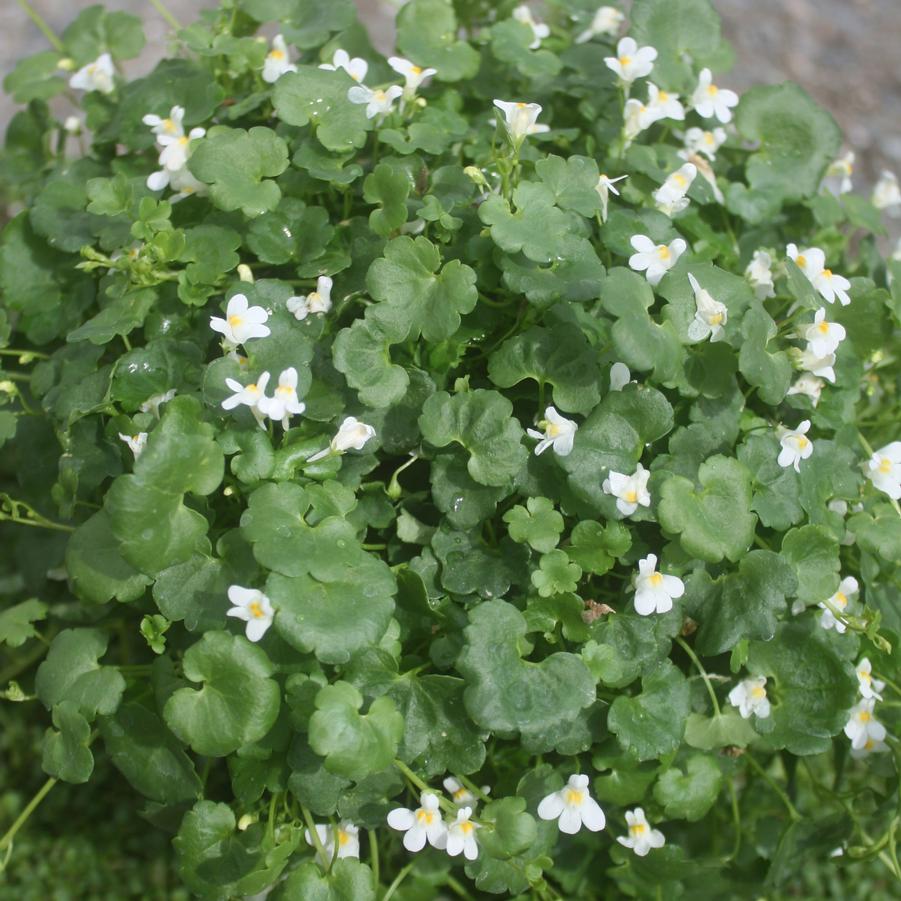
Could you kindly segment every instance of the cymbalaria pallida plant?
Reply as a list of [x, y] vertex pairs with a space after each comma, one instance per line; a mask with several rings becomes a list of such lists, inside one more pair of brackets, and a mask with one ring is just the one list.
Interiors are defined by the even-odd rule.
[[[899, 205], [895, 176], [885, 174], [872, 200], [854, 192], [837, 125], [794, 84], [729, 90], [729, 51], [710, 0], [634, 0], [629, 13], [588, 0], [550, 0], [539, 6], [481, 0], [412, 0], [400, 9], [393, 55], [375, 52], [349, 0], [225, 0], [191, 25], [172, 24], [171, 56], [132, 81], [121, 67], [145, 42], [136, 18], [92, 6], [4, 82], [22, 108], [9, 126], [0, 169], [9, 216], [0, 236], [0, 411], [4, 697], [48, 727], [37, 768], [89, 795], [96, 761], [109, 759], [131, 785], [134, 816], [170, 833], [179, 880], [198, 898], [350, 899], [514, 896], [563, 899], [780, 897], [810, 861], [849, 880], [862, 868], [895, 885], [898, 861], [901, 672], [901, 251], [886, 261], [877, 250], [883, 215]], [[0, 841], [0, 859], [14, 852], [23, 818]]]

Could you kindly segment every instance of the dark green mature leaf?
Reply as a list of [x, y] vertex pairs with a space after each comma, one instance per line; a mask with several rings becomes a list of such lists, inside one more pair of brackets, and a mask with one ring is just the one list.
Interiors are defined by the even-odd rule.
[[438, 72], [437, 78], [443, 81], [457, 81], [474, 76], [479, 66], [479, 54], [467, 42], [457, 39], [458, 27], [453, 4], [447, 0], [413, 0], [404, 6], [397, 18], [397, 45], [402, 54], [421, 67], [433, 66]]
[[775, 323], [762, 307], [754, 306], [746, 313], [742, 323], [742, 333], [744, 338], [739, 357], [739, 370], [748, 382], [759, 390], [761, 399], [769, 404], [777, 404], [786, 396], [791, 378], [791, 364], [785, 351], [770, 352], [769, 345], [778, 332]]
[[572, 654], [561, 652], [550, 654], [538, 663], [522, 660], [518, 644], [528, 628], [526, 621], [517, 609], [503, 600], [481, 603], [469, 613], [469, 624], [464, 631], [466, 643], [456, 665], [468, 684], [463, 697], [470, 716], [481, 727], [506, 732], [536, 733], [547, 729], [560, 721], [571, 720], [594, 701], [594, 680], [580, 659]]
[[38, 633], [33, 623], [45, 619], [47, 614], [47, 605], [35, 598], [32, 598], [0, 611], [0, 644], [5, 644], [9, 647], [19, 647], [31, 638], [36, 637]]
[[272, 678], [273, 666], [265, 652], [242, 637], [222, 632], [210, 631], [188, 649], [183, 660], [183, 672], [188, 681], [203, 684], [197, 689], [185, 687], [174, 692], [163, 708], [164, 720], [173, 733], [199, 754], [221, 757], [262, 738], [275, 722], [280, 704], [280, 689]]
[[661, 525], [666, 531], [678, 535], [680, 543], [687, 553], [713, 563], [718, 562], [725, 557], [734, 562], [740, 559], [752, 542], [757, 518], [750, 510], [752, 498], [749, 473], [743, 465], [736, 460], [722, 456], [714, 456], [705, 461], [698, 470], [699, 492], [691, 481], [681, 476], [671, 476], [661, 485], [658, 512]]
[[64, 700], [54, 706], [52, 716], [54, 729], [48, 729], [44, 737], [42, 757], [42, 768], [49, 775], [67, 782], [78, 784], [88, 782], [93, 771], [94, 759], [89, 747], [91, 728], [75, 702]]
[[838, 587], [840, 566], [838, 541], [823, 528], [815, 525], [808, 525], [790, 531], [785, 534], [782, 543], [782, 556], [795, 570], [798, 584], [797, 595], [799, 599], [807, 603], [814, 603], [826, 600], [832, 596]]
[[736, 115], [736, 124], [742, 136], [749, 140], [760, 142], [760, 148], [748, 160], [747, 173], [751, 188], [778, 190], [783, 199], [799, 199], [815, 194], [826, 168], [838, 154], [842, 139], [841, 132], [831, 115], [816, 104], [801, 87], [791, 82], [779, 85], [754, 87], [744, 94]]
[[426, 400], [418, 423], [424, 439], [436, 447], [444, 447], [453, 442], [460, 444], [470, 455], [467, 468], [473, 479], [483, 485], [504, 486], [519, 472], [527, 457], [527, 451], [521, 442], [524, 434], [522, 428], [512, 414], [512, 403], [497, 391], [483, 389], [452, 395], [440, 391]]
[[714, 804], [721, 788], [723, 780], [720, 768], [710, 756], [695, 754], [687, 759], [684, 770], [678, 767], [674, 767], [666, 771], [659, 779], [654, 789], [654, 799], [664, 807], [667, 818], [687, 819], [692, 822], [701, 819]]
[[318, 866], [310, 860], [291, 872], [286, 881], [280, 885], [272, 896], [273, 901], [291, 901], [302, 897], [306, 901], [375, 901], [377, 896], [372, 872], [368, 866], [353, 858], [337, 859], [328, 874], [324, 875]]
[[217, 206], [226, 211], [241, 210], [249, 219], [277, 208], [281, 195], [280, 187], [273, 179], [288, 167], [288, 152], [286, 143], [272, 130], [261, 126], [253, 127], [248, 131], [215, 125], [199, 143], [190, 158], [189, 167], [196, 177], [210, 186], [210, 195]]
[[608, 727], [616, 736], [621, 746], [641, 761], [656, 758], [676, 750], [681, 743], [689, 710], [689, 688], [684, 676], [669, 660], [663, 660], [642, 678], [642, 692], [634, 697], [622, 695], [615, 699], [608, 714]]
[[556, 547], [564, 527], [563, 517], [554, 507], [553, 502], [546, 497], [528, 498], [525, 508], [518, 504], [505, 513], [503, 519], [508, 525], [510, 538], [520, 543], [528, 543], [533, 549], [546, 554]]

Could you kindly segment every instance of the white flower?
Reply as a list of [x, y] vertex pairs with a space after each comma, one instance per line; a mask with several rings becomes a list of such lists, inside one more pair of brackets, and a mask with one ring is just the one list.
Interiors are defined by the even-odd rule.
[[889, 211], [890, 215], [896, 216], [901, 214], [901, 188], [895, 173], [883, 169], [879, 180], [873, 189], [872, 202], [878, 209]]
[[817, 604], [823, 611], [820, 620], [821, 627], [827, 630], [834, 628], [837, 633], [841, 634], [845, 633], [847, 626], [835, 615], [834, 611], [840, 614], [844, 614], [852, 598], [858, 593], [859, 587], [857, 580], [850, 575], [842, 580], [837, 591], [827, 601]]
[[686, 195], [697, 174], [697, 168], [692, 162], [686, 162], [677, 170], [668, 176], [661, 187], [654, 192], [653, 197], [658, 209], [667, 215], [672, 216], [688, 207], [689, 201]]
[[275, 389], [272, 398], [262, 396], [258, 403], [259, 411], [274, 421], [281, 421], [284, 429], [288, 429], [290, 416], [303, 414], [306, 405], [298, 399], [296, 391], [298, 376], [297, 371], [293, 366], [280, 373], [278, 385]]
[[113, 79], [115, 71], [111, 56], [108, 52], [103, 54], [94, 61], [84, 66], [72, 75], [69, 80], [69, 87], [89, 92], [96, 91], [106, 94], [111, 93], [114, 89]]
[[170, 173], [184, 169], [191, 152], [191, 141], [201, 139], [205, 134], [205, 129], [198, 127], [190, 130], [189, 134], [177, 136], [159, 135], [157, 141], [163, 148], [158, 161], [165, 171]]
[[332, 307], [331, 292], [333, 285], [333, 280], [326, 276], [319, 276], [316, 290], [305, 296], [295, 296], [288, 299], [286, 303], [288, 311], [292, 313], [297, 320], [304, 320], [308, 315], [327, 313]]
[[825, 254], [821, 249], [816, 247], [799, 250], [795, 244], [788, 244], [786, 250], [787, 254], [799, 267], [811, 283], [826, 301], [832, 304], [837, 297], [843, 306], [850, 304], [850, 299], [847, 293], [851, 286], [848, 280], [825, 267]]
[[63, 127], [64, 131], [68, 134], [74, 136], [81, 134], [84, 129], [84, 122], [79, 116], [70, 115], [64, 120]]
[[260, 426], [265, 427], [263, 422], [264, 414], [261, 408], [268, 399], [264, 393], [270, 377], [270, 372], [263, 372], [256, 381], [245, 386], [230, 377], [225, 379], [226, 384], [233, 394], [221, 402], [222, 409], [231, 410], [239, 406], [247, 406]]
[[405, 832], [403, 844], [408, 851], [415, 852], [422, 850], [427, 840], [433, 847], [445, 849], [447, 840], [447, 828], [442, 819], [439, 809], [439, 799], [433, 792], [422, 792], [420, 799], [420, 807], [414, 811], [407, 808], [394, 808], [387, 814], [387, 823], [393, 829]]
[[824, 384], [823, 380], [809, 372], [805, 372], [797, 378], [795, 382], [788, 390], [787, 395], [801, 395], [809, 397], [813, 407], [817, 407]]
[[644, 235], [636, 235], [631, 238], [631, 244], [636, 253], [629, 258], [629, 267], [637, 271], [645, 271], [648, 282], [653, 286], [657, 286], [665, 274], [674, 266], [687, 247], [685, 240], [680, 238], [675, 239], [668, 245], [663, 244], [655, 245], [651, 239]]
[[530, 49], [536, 49], [540, 47], [541, 41], [550, 35], [550, 28], [545, 24], [536, 22], [532, 16], [531, 11], [528, 6], [523, 4], [515, 8], [512, 13], [513, 18], [517, 21], [528, 26], [532, 31], [533, 35], [533, 39], [529, 46]]
[[758, 300], [764, 300], [775, 295], [774, 281], [771, 269], [772, 259], [767, 251], [761, 250], [755, 251], [751, 260], [745, 271], [745, 277], [754, 289]]
[[866, 475], [877, 489], [885, 493], [892, 499], [897, 500], [901, 499], [901, 441], [894, 441], [876, 451], [871, 457], [867, 465]]
[[888, 746], [883, 740], [876, 740], [871, 737], [868, 737], [861, 748], [852, 748], [850, 753], [852, 758], [857, 759], [861, 759], [866, 757], [873, 753], [879, 753], [888, 751]]
[[309, 457], [307, 462], [314, 462], [329, 455], [343, 453], [350, 449], [360, 450], [376, 433], [373, 427], [362, 422], [351, 416], [343, 420], [336, 435], [332, 440], [329, 447]]
[[[176, 202], [186, 197], [194, 195], [203, 195], [208, 193], [208, 186], [194, 177], [186, 166], [184, 169], [171, 173], [169, 180], [169, 186], [176, 193], [171, 196], [170, 201]], [[150, 187], [149, 182], [148, 178], [148, 187]]]
[[404, 94], [408, 97], [413, 96], [426, 79], [437, 74], [437, 70], [433, 68], [423, 68], [404, 58], [398, 57], [389, 57], [388, 62], [393, 70], [404, 76], [405, 80]]
[[445, 789], [451, 796], [455, 804], [462, 805], [472, 805], [476, 800], [476, 796], [467, 788], [455, 778], [448, 776], [443, 781], [443, 785]]
[[505, 127], [514, 146], [518, 147], [527, 136], [542, 133], [549, 131], [549, 126], [537, 123], [537, 119], [542, 110], [541, 106], [535, 103], [511, 102], [495, 99], [492, 104], [503, 112], [505, 121]]
[[211, 317], [210, 325], [213, 330], [224, 335], [227, 341], [234, 345], [243, 344], [254, 338], [270, 336], [270, 329], [265, 324], [269, 315], [263, 307], [257, 306], [249, 306], [246, 296], [240, 293], [235, 295], [229, 300], [226, 311], [226, 318], [216, 317]]
[[704, 68], [699, 75], [699, 80], [690, 102], [693, 109], [704, 118], [716, 118], [723, 124], [730, 122], [732, 117], [731, 108], [737, 106], [740, 97], [732, 90], [718, 88], [712, 81], [712, 74], [710, 68]]
[[882, 700], [882, 696], [880, 693], [885, 686], [884, 680], [875, 679], [872, 675], [872, 665], [868, 658], [865, 657], [861, 659], [856, 668], [856, 672], [860, 694], [863, 698], [868, 699], [873, 698], [877, 700]]
[[535, 448], [535, 454], [540, 455], [549, 447], [553, 447], [554, 452], [560, 456], [566, 456], [572, 451], [574, 438], [578, 425], [573, 421], [561, 416], [552, 405], [545, 408], [543, 420], [538, 423], [540, 431], [533, 429], [527, 429], [527, 435], [540, 441]]
[[164, 404], [169, 402], [176, 394], [176, 389], [171, 389], [163, 393], [151, 396], [140, 405], [140, 411], [146, 413], [151, 413], [157, 418], [159, 418], [159, 408]]
[[628, 176], [624, 175], [611, 179], [605, 174], [601, 174], [596, 185], [596, 190], [599, 195], [601, 203], [601, 218], [603, 222], [606, 222], [608, 214], [609, 192], [619, 197], [620, 191], [613, 186], [618, 182], [627, 178]]
[[275, 612], [268, 597], [259, 590], [246, 588], [237, 585], [233, 585], [228, 588], [228, 597], [233, 606], [227, 612], [227, 616], [234, 617], [246, 622], [246, 636], [252, 643], [260, 640], [272, 624]]
[[716, 342], [721, 340], [725, 337], [724, 330], [728, 317], [728, 311], [726, 306], [712, 297], [708, 291], [702, 288], [693, 274], [688, 273], [688, 278], [694, 293], [696, 306], [695, 316], [688, 328], [688, 337], [694, 341], [702, 341], [709, 337], [711, 342]]
[[634, 603], [636, 612], [640, 615], [645, 616], [655, 613], [661, 614], [672, 610], [672, 601], [684, 595], [684, 583], [677, 577], [660, 573], [656, 570], [657, 558], [653, 553], [638, 562], [639, 572], [634, 578], [635, 598]]
[[322, 64], [318, 67], [323, 70], [336, 71], [340, 69], [344, 70], [353, 80], [359, 83], [363, 82], [368, 71], [368, 63], [363, 58], [351, 58], [345, 50], [341, 49], [337, 49], [333, 56], [331, 64], [327, 63]]
[[801, 369], [835, 384], [836, 378], [834, 370], [835, 354], [831, 353], [821, 357], [817, 356], [809, 346], [803, 350], [793, 349], [793, 354], [796, 358], [796, 363]]
[[148, 432], [140, 432], [134, 435], [127, 435], [119, 432], [119, 439], [126, 443], [136, 459], [140, 456], [146, 445], [148, 438]]
[[651, 849], [661, 848], [665, 843], [665, 838], [662, 832], [656, 829], [652, 829], [646, 818], [642, 808], [636, 808], [631, 811], [626, 811], [625, 816], [629, 830], [628, 837], [617, 836], [617, 842], [624, 846], [633, 850], [636, 855], [643, 857], [647, 855]]
[[626, 101], [624, 109], [624, 117], [623, 134], [625, 141], [625, 146], [629, 146], [635, 137], [659, 119], [659, 109], [653, 110], [634, 97]]
[[650, 74], [658, 54], [656, 49], [650, 46], [639, 48], [635, 40], [630, 37], [624, 37], [618, 42], [615, 57], [605, 57], [605, 63], [619, 78], [627, 88], [638, 78], [644, 77]]
[[155, 135], [174, 139], [184, 135], [183, 121], [185, 113], [184, 107], [177, 105], [171, 108], [169, 116], [164, 118], [154, 114], [148, 114], [143, 116], [142, 120], [145, 125], [149, 126]]
[[557, 820], [559, 831], [569, 834], [576, 834], [583, 825], [593, 833], [604, 829], [606, 819], [602, 809], [590, 795], [588, 787], [589, 776], [581, 774], [570, 775], [567, 785], [543, 798], [537, 809], [538, 816], [544, 820]]
[[478, 856], [478, 847], [475, 836], [476, 831], [480, 825], [469, 821], [473, 810], [469, 807], [463, 807], [457, 811], [456, 819], [447, 824], [446, 845], [446, 850], [449, 856], [456, 857], [462, 852], [466, 860], [475, 860]]
[[813, 442], [805, 436], [811, 425], [810, 420], [804, 420], [798, 425], [797, 430], [781, 429], [779, 435], [781, 449], [777, 459], [779, 465], [784, 468], [792, 465], [796, 472], [800, 472], [800, 461], [809, 458], [813, 451]]
[[[360, 853], [359, 828], [349, 821], [341, 821], [336, 829], [329, 825], [315, 824], [316, 833], [325, 856], [324, 861], [317, 851], [317, 858], [323, 867], [329, 867], [335, 856], [335, 843], [337, 838], [337, 858], [359, 858]], [[304, 836], [307, 844], [314, 847], [316, 843], [309, 829], [305, 829]]]
[[684, 108], [677, 95], [661, 90], [654, 83], [649, 83], [647, 107], [656, 113], [656, 119], [663, 119], [667, 118], [680, 121], [684, 120], [685, 114]]
[[883, 742], [886, 736], [886, 728], [872, 715], [876, 699], [871, 698], [862, 700], [852, 708], [850, 718], [844, 729], [844, 733], [851, 741], [853, 750], [860, 750], [866, 748], [868, 741], [875, 743]]
[[689, 155], [696, 155], [700, 154], [706, 156], [709, 160], [714, 161], [718, 150], [727, 139], [727, 132], [721, 127], [717, 127], [711, 130], [705, 130], [698, 127], [692, 127], [686, 131], [684, 139], [684, 152]]
[[651, 473], [638, 462], [635, 472], [631, 475], [610, 471], [602, 486], [603, 491], [616, 497], [616, 505], [619, 512], [625, 516], [629, 516], [637, 510], [639, 505], [649, 508], [651, 501], [651, 496], [646, 487]]
[[287, 47], [283, 35], [279, 34], [272, 39], [272, 48], [265, 58], [262, 75], [263, 80], [268, 83], [275, 83], [284, 73], [297, 71], [296, 66], [291, 64]]
[[394, 101], [403, 94], [403, 89], [398, 85], [392, 85], [385, 90], [379, 89], [374, 90], [364, 85], [354, 85], [348, 89], [347, 98], [354, 104], [366, 104], [366, 115], [368, 119], [391, 112]]
[[748, 719], [752, 714], [761, 719], [769, 717], [771, 710], [770, 702], [767, 697], [765, 686], [767, 680], [765, 676], [759, 676], [746, 679], [740, 682], [729, 692], [728, 700], [731, 705], [738, 708], [742, 719]]
[[809, 350], [817, 357], [824, 357], [835, 352], [839, 345], [846, 338], [846, 330], [841, 324], [827, 322], [825, 318], [826, 313], [825, 308], [819, 308], [816, 313], [813, 324], [809, 325], [804, 332], [804, 337], [807, 341]]
[[587, 42], [596, 36], [603, 35], [615, 35], [620, 29], [625, 17], [621, 11], [613, 7], [603, 6], [597, 10], [589, 27], [575, 38], [575, 43], [579, 44]]
[[610, 391], [621, 391], [631, 380], [631, 374], [627, 365], [622, 362], [618, 361], [611, 365], [609, 377], [610, 383]]
[[850, 192], [853, 188], [852, 177], [856, 153], [848, 151], [842, 156], [833, 161], [828, 168], [821, 186], [834, 195], [838, 195]]

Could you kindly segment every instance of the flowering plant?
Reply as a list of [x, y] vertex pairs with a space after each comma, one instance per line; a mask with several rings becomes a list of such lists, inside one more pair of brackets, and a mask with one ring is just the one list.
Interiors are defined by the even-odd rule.
[[[59, 781], [89, 786], [97, 757], [109, 758], [133, 788], [134, 811], [172, 834], [178, 877], [197, 897], [226, 899], [273, 889], [272, 898], [423, 898], [444, 891], [544, 898], [741, 897], [754, 884], [777, 896], [795, 883], [803, 860], [876, 867], [901, 880], [897, 854], [901, 499], [901, 261], [880, 257], [881, 211], [901, 207], [897, 181], [885, 175], [871, 201], [854, 193], [835, 122], [793, 84], [754, 88], [741, 97], [715, 82], [730, 57], [710, 0], [635, 0], [630, 16], [587, 0], [547, 0], [541, 13], [507, 2], [412, 0], [399, 11], [396, 56], [374, 51], [349, 0], [230, 0], [187, 28], [173, 21], [174, 54], [143, 77], [126, 81], [120, 65], [144, 44], [138, 20], [94, 6], [6, 78], [6, 90], [27, 106], [12, 120], [0, 166], [10, 218], [0, 237], [0, 410], [4, 697], [46, 711], [41, 798]], [[60, 94], [78, 108], [61, 122], [48, 104]], [[271, 42], [256, 33], [275, 19], [280, 33]], [[22, 817], [0, 841], [9, 853]]]

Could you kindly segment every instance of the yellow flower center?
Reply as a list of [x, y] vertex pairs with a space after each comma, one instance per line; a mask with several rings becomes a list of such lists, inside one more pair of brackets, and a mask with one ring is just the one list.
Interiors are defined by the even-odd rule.
[[249, 611], [252, 617], [256, 619], [265, 618], [265, 613], [259, 601], [254, 600], [249, 605]]
[[648, 827], [644, 822], [639, 822], [634, 824], [629, 827], [630, 835], [636, 838], [641, 836], [645, 834], [648, 828]]
[[842, 592], [840, 591], [836, 593], [834, 600], [836, 604], [843, 608], [847, 606], [848, 602], [848, 597]]
[[719, 93], [719, 88], [714, 84], [712, 84], [707, 87], [707, 93], [711, 96], [715, 96]]
[[715, 144], [715, 137], [713, 133], [709, 131], [704, 133], [704, 140], [707, 145], [711, 146]]
[[631, 490], [626, 491], [623, 497], [623, 499], [629, 503], [633, 503], [637, 502], [638, 496], [637, 492], [633, 489], [629, 489]]
[[619, 61], [621, 66], [625, 67], [629, 65], [633, 58], [627, 55], [619, 56]]
[[671, 257], [671, 253], [667, 245], [660, 245], [657, 249], [657, 253], [660, 259], [666, 261]]
[[337, 834], [337, 838], [339, 846], [344, 846], [351, 840], [347, 832], [341, 829], [339, 829]]
[[546, 426], [546, 433], [548, 437], [554, 438], [558, 437], [561, 433], [562, 429], [558, 424], [548, 422]]
[[565, 796], [565, 800], [568, 805], [579, 806], [583, 803], [584, 798], [584, 794], [581, 790], [573, 789], [567, 789]]
[[460, 829], [465, 835], [469, 835], [474, 829], [473, 824], [468, 821], [464, 821], [459, 824]]
[[806, 437], [802, 435], [798, 435], [796, 438], [796, 442], [799, 449], [803, 450], [809, 445], [809, 441]]
[[872, 714], [865, 710], [864, 710], [859, 713], [858, 718], [861, 723], [865, 723], [869, 722], [872, 718]]
[[818, 331], [822, 334], [828, 334], [830, 329], [830, 325], [828, 322], [824, 321], [817, 326]]
[[884, 474], [888, 474], [892, 471], [893, 465], [892, 461], [887, 457], [882, 457], [879, 464], [879, 469], [880, 473]]
[[664, 102], [668, 101], [669, 97], [668, 92], [660, 90], [658, 94], [658, 99], [660, 102]]
[[182, 146], [184, 146], [188, 145], [190, 138], [184, 135], [178, 138], [178, 143]]
[[288, 385], [280, 385], [276, 388], [276, 392], [284, 395], [289, 395], [293, 394], [295, 389]]
[[420, 67], [415, 65], [413, 65], [410, 70], [412, 74], [417, 75], [421, 75], [423, 71], [424, 70]]
[[833, 274], [831, 270], [827, 268], [824, 268], [821, 274], [827, 278], [831, 278]]
[[717, 312], [709, 316], [708, 320], [710, 325], [714, 326], [722, 324], [724, 318], [724, 314], [720, 312]]
[[685, 187], [688, 183], [686, 177], [680, 173], [675, 173], [672, 177], [675, 183], [681, 187]]
[[249, 392], [254, 393], [258, 392], [258, 387], [256, 383], [252, 383], [246, 386], [246, 390]]
[[276, 60], [281, 60], [285, 58], [285, 53], [278, 49], [272, 49], [269, 55], [271, 59]]
[[165, 131], [171, 133], [175, 131], [175, 124], [171, 118], [167, 118], [162, 121], [161, 125]]
[[519, 109], [523, 109], [528, 105], [524, 102], [518, 102], [514, 105]]
[[416, 813], [416, 817], [419, 822], [430, 826], [433, 823], [435, 816], [434, 812], [420, 808]]
[[461, 787], [453, 792], [452, 796], [456, 802], [457, 801], [462, 800], [468, 796], [468, 791], [465, 787]]
[[653, 572], [649, 578], [650, 584], [655, 587], [659, 587], [663, 582], [663, 578], [662, 574], [658, 572]]
[[761, 686], [755, 686], [751, 692], [751, 697], [757, 700], [762, 699], [766, 697], [766, 693], [765, 689]]
[[228, 317], [228, 323], [233, 329], [238, 327], [243, 324], [243, 317], [237, 314], [233, 314]]
[[806, 257], [802, 254], [799, 254], [796, 259], [796, 264], [801, 268], [806, 267], [807, 263]]
[[875, 746], [875, 744], [873, 740], [868, 738], [864, 746], [867, 751], [872, 751]]
[[858, 670], [858, 675], [862, 681], [866, 682], [867, 684], [871, 684], [872, 680], [872, 677], [870, 673], [864, 670]]

